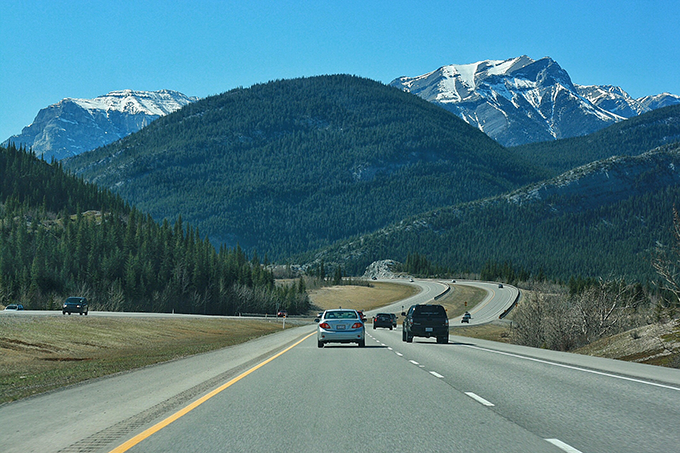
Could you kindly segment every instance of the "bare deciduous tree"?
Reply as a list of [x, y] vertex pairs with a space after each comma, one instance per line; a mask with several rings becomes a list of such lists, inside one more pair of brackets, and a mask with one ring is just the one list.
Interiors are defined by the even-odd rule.
[[656, 248], [656, 255], [652, 263], [654, 268], [662, 280], [662, 289], [673, 295], [673, 301], [666, 301], [662, 307], [666, 309], [669, 318], [675, 318], [676, 307], [680, 304], [680, 216], [674, 206], [673, 213], [673, 244], [666, 246], [659, 243]]

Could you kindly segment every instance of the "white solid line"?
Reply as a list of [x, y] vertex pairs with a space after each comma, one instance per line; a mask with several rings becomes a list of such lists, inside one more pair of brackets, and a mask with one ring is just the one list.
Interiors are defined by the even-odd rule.
[[431, 374], [436, 377], [439, 378], [443, 378], [445, 377], [440, 374], [434, 371], [430, 371], [430, 375]]
[[419, 363], [413, 360], [410, 360], [408, 361], [415, 365], [419, 365]]
[[474, 399], [485, 406], [489, 407], [493, 407], [495, 405], [494, 404], [488, 401], [472, 392], [465, 392], [465, 394]]
[[571, 446], [559, 440], [560, 439], [544, 439], [548, 442], [556, 446], [566, 452], [571, 453], [583, 453], [579, 450], [578, 450]]
[[583, 368], [549, 361], [520, 355], [512, 353], [503, 352], [471, 345], [466, 345], [466, 347], [518, 358], [522, 359], [570, 369], [589, 373], [633, 382], [640, 383], [673, 390], [680, 391], [680, 388], [676, 387], [652, 382], [603, 372]]

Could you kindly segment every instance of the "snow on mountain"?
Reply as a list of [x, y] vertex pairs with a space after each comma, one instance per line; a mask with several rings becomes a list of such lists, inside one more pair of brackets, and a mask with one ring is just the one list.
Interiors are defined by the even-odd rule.
[[674, 105], [680, 104], [680, 96], [668, 93], [662, 93], [662, 94], [647, 96], [636, 99], [642, 106], [651, 110], [669, 106]]
[[680, 96], [673, 95], [669, 93], [664, 93], [657, 95], [643, 97], [636, 99], [633, 98], [620, 87], [608, 85], [575, 85], [579, 94], [587, 99], [595, 105], [608, 111], [624, 117], [628, 118], [660, 108], [672, 105], [680, 104]]
[[122, 90], [110, 92], [106, 95], [91, 99], [66, 98], [57, 103], [40, 110], [32, 124], [24, 128], [21, 134], [10, 137], [5, 143], [12, 142], [18, 146], [22, 145], [32, 149], [37, 155], [49, 161], [53, 158], [58, 160], [103, 146], [137, 131], [159, 117], [169, 114], [198, 99], [172, 90], [148, 91]]
[[[506, 60], [487, 60], [469, 64], [444, 66], [432, 72], [420, 76], [396, 78], [390, 85], [411, 92], [452, 112], [506, 146], [585, 135], [617, 122], [648, 110], [642, 100], [633, 99], [619, 87], [605, 86], [581, 86], [573, 84], [568, 73], [548, 56], [535, 61], [526, 55]], [[661, 99], [647, 101], [647, 105], [676, 102], [680, 100], [668, 95]]]
[[164, 90], [156, 91], [152, 92], [148, 91], [137, 91], [129, 90], [112, 91], [106, 95], [91, 99], [73, 99], [67, 98], [89, 111], [103, 110], [104, 111], [115, 111], [124, 112], [130, 114], [141, 114], [161, 116], [171, 113], [189, 103], [198, 99], [194, 97], [190, 98], [176, 91]]

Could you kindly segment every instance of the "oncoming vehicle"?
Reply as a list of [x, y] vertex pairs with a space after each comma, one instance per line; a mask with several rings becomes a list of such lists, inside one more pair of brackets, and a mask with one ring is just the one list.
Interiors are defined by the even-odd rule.
[[392, 316], [388, 313], [378, 313], [373, 319], [373, 329], [376, 329], [378, 327], [382, 327], [389, 328], [391, 331], [393, 328]]
[[402, 313], [405, 318], [403, 322], [402, 336], [402, 340], [409, 343], [413, 341], [413, 337], [436, 337], [438, 343], [448, 344], [449, 334], [449, 321], [445, 310], [443, 306], [434, 304], [411, 305], [407, 313]]
[[6, 306], [4, 310], [9, 311], [19, 311], [24, 309], [23, 305], [21, 304], [10, 304]]
[[68, 297], [63, 304], [62, 309], [62, 315], [67, 313], [70, 315], [75, 312], [81, 315], [88, 315], [88, 302], [86, 298], [82, 297]]
[[319, 348], [323, 348], [326, 343], [357, 343], [359, 347], [365, 347], [365, 326], [359, 314], [356, 310], [348, 309], [333, 309], [324, 311], [321, 317], [315, 320], [318, 324], [317, 340]]

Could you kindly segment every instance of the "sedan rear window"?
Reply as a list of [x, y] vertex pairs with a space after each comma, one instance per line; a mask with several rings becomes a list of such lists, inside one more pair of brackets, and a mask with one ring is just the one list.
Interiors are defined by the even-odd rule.
[[328, 319], [357, 319], [357, 313], [354, 311], [333, 311], [331, 312], [326, 312], [325, 318]]

